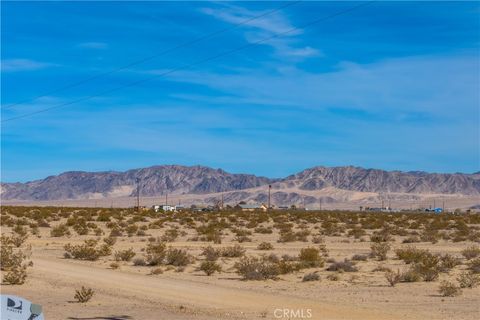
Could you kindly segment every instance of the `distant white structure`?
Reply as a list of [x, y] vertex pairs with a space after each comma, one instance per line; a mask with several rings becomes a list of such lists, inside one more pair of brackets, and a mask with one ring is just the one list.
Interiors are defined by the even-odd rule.
[[267, 206], [263, 204], [239, 204], [239, 208], [240, 207], [242, 211], [257, 211], [255, 210], [267, 211]]
[[170, 211], [176, 211], [176, 207], [174, 206], [166, 205], [160, 204], [162, 205], [153, 205], [152, 208], [155, 212], [157, 212], [161, 210], [165, 212]]

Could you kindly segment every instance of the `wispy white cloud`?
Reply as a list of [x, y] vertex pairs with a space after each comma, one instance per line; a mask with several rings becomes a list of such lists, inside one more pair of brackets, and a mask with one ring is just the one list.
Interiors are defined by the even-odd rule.
[[292, 68], [281, 68], [280, 74], [255, 70], [248, 70], [236, 73], [223, 74], [204, 72], [179, 72], [168, 75], [171, 80], [201, 84], [222, 92], [227, 100], [231, 98], [231, 102], [256, 103], [273, 106], [291, 106], [310, 109], [323, 109], [331, 107], [338, 107], [362, 110], [377, 114], [384, 114], [397, 117], [391, 121], [412, 119], [411, 115], [425, 114], [438, 119], [449, 119], [460, 123], [471, 122], [473, 118], [465, 115], [473, 112], [478, 114], [478, 88], [479, 84], [478, 72], [479, 62], [475, 56], [419, 56], [384, 60], [368, 64], [345, 62], [337, 66], [337, 70], [323, 73], [314, 73]]
[[92, 49], [106, 49], [108, 48], [108, 44], [103, 42], [86, 42], [78, 44], [78, 47]]
[[48, 67], [57, 66], [57, 64], [42, 62], [37, 61], [28, 59], [6, 59], [1, 61], [1, 71], [4, 72], [28, 71], [43, 69]]
[[[302, 28], [296, 28], [282, 13], [278, 12], [273, 14], [268, 15], [247, 22], [241, 27], [246, 29], [245, 37], [248, 42], [253, 43], [261, 41], [262, 44], [271, 46], [275, 51], [276, 55], [283, 57], [290, 57], [297, 60], [304, 59], [310, 57], [323, 55], [320, 50], [307, 46], [299, 46], [297, 37], [303, 33]], [[255, 17], [264, 14], [269, 11], [255, 11], [247, 9], [243, 7], [232, 5], [227, 5], [221, 8], [203, 8], [202, 12], [225, 22], [233, 24], [238, 24]], [[272, 38], [263, 42], [262, 39]], [[280, 37], [270, 38], [276, 35]]]

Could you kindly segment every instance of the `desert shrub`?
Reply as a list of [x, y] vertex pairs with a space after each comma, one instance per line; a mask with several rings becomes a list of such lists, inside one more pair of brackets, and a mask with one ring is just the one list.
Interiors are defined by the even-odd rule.
[[396, 255], [397, 255], [398, 259], [402, 260], [407, 264], [415, 263], [421, 261], [423, 257], [430, 253], [426, 250], [417, 249], [417, 248], [413, 246], [407, 246], [409, 247], [396, 249], [395, 251]]
[[3, 281], [12, 285], [20, 285], [24, 284], [27, 276], [27, 266], [25, 265], [20, 265], [12, 268], [4, 275]]
[[312, 239], [312, 242], [316, 244], [321, 244], [325, 242], [324, 237], [322, 235], [318, 235], [316, 237], [315, 235]]
[[205, 256], [205, 259], [208, 261], [216, 261], [221, 255], [221, 250], [213, 248], [212, 246], [208, 246], [208, 247], [203, 248], [201, 255]]
[[319, 281], [320, 279], [320, 275], [316, 272], [312, 272], [314, 273], [309, 273], [304, 275], [302, 279], [303, 282], [315, 281]]
[[164, 259], [166, 255], [166, 244], [163, 242], [150, 242], [147, 246], [145, 252], [146, 250], [146, 254], [145, 256], [147, 264], [153, 266], [157, 265], [162, 264]]
[[371, 242], [375, 242], [376, 243], [392, 241], [392, 236], [389, 230], [383, 229], [384, 230], [374, 232], [370, 237]]
[[203, 261], [200, 266], [199, 269], [204, 272], [207, 276], [209, 276], [216, 272], [218, 272], [220, 273], [222, 269], [221, 266], [214, 261]]
[[168, 242], [172, 242], [176, 240], [178, 238], [179, 234], [178, 230], [176, 229], [170, 229], [166, 230], [164, 235], [161, 238], [162, 241]]
[[69, 243], [64, 246], [65, 254], [64, 253], [65, 258], [71, 258], [75, 259], [84, 260], [95, 261], [100, 257], [101, 253], [96, 247], [97, 242], [95, 240], [93, 241], [85, 240], [84, 244], [78, 245], [72, 245]]
[[287, 274], [295, 272], [305, 267], [302, 263], [299, 262], [286, 260], [282, 259], [283, 260], [277, 261], [269, 260], [272, 262], [277, 263], [280, 275], [281, 274]]
[[259, 250], [273, 250], [274, 248], [274, 247], [271, 243], [267, 242], [263, 242], [261, 243], [257, 246], [258, 251]]
[[471, 260], [469, 263], [469, 269], [474, 273], [480, 273], [480, 258], [478, 258]]
[[425, 242], [430, 242], [433, 244], [437, 243], [440, 238], [440, 234], [439, 234], [438, 230], [426, 230], [421, 234], [420, 239]]
[[442, 281], [439, 287], [439, 293], [444, 297], [452, 297], [457, 296], [461, 294], [461, 288], [451, 282], [447, 281]]
[[170, 265], [177, 266], [185, 266], [191, 263], [192, 258], [185, 250], [173, 248], [169, 248], [166, 254], [165, 259], [165, 264]]
[[413, 270], [420, 274], [425, 281], [433, 281], [437, 279], [439, 275], [440, 270], [439, 261], [440, 261], [439, 257], [429, 253], [423, 256], [420, 261], [413, 265]]
[[458, 281], [461, 288], [473, 288], [477, 287], [480, 283], [480, 275], [469, 272], [463, 272], [457, 277], [457, 281]]
[[421, 280], [422, 278], [420, 274], [412, 268], [403, 273], [401, 276], [401, 281], [404, 282], [417, 282]]
[[351, 259], [351, 260], [356, 261], [367, 261], [368, 257], [367, 255], [357, 254], [355, 254]]
[[150, 275], [154, 275], [163, 274], [163, 269], [161, 268], [154, 268], [150, 271]]
[[50, 233], [51, 237], [57, 237], [70, 236], [71, 234], [69, 229], [67, 225], [65, 224], [59, 224], [51, 229]]
[[28, 238], [28, 234], [17, 234], [13, 236], [12, 236], [10, 241], [14, 246], [18, 248], [22, 246], [27, 239]]
[[19, 250], [14, 250], [12, 246], [11, 245], [7, 245], [2, 243], [2, 245], [0, 248], [0, 266], [1, 270], [5, 270], [7, 271], [17, 266], [22, 264], [22, 263], [26, 258], [26, 256], [23, 251]]
[[105, 244], [109, 245], [107, 246], [112, 246], [116, 244], [117, 238], [115, 237], [105, 237], [103, 240]]
[[400, 282], [402, 278], [402, 275], [399, 270], [396, 271], [398, 272], [388, 271], [385, 273], [385, 277], [388, 282], [390, 286], [394, 287], [396, 284]]
[[476, 246], [471, 246], [466, 248], [461, 252], [464, 257], [468, 260], [470, 260], [478, 257], [479, 255], [480, 257], [480, 247]]
[[135, 251], [134, 253], [133, 248], [129, 248], [129, 249], [117, 251], [114, 254], [114, 259], [117, 261], [130, 261], [135, 255]]
[[110, 268], [115, 270], [116, 269], [120, 268], [120, 264], [116, 262], [112, 262], [111, 264], [110, 262]]
[[252, 240], [251, 238], [245, 235], [238, 235], [234, 237], [233, 241], [236, 241], [240, 243], [249, 242], [253, 241]]
[[354, 228], [350, 230], [349, 231], [347, 234], [348, 236], [352, 236], [356, 239], [358, 239], [365, 235], [366, 235], [366, 231], [364, 229], [358, 228]]
[[334, 262], [325, 270], [329, 271], [333, 271], [350, 272], [356, 272], [359, 270], [358, 269], [353, 262], [347, 259], [346, 259], [342, 262]]
[[260, 227], [255, 228], [254, 231], [256, 233], [265, 234], [269, 234], [273, 233], [273, 230], [270, 228], [260, 226]]
[[378, 260], [382, 261], [387, 259], [387, 254], [390, 249], [391, 248], [389, 244], [385, 242], [376, 242], [371, 245], [371, 256], [378, 259]]
[[417, 236], [410, 236], [406, 238], [401, 242], [404, 243], [417, 243], [421, 241], [421, 239]]
[[109, 238], [120, 237], [124, 234], [122, 232], [118, 227], [116, 228], [112, 228], [109, 235]]
[[87, 288], [83, 286], [82, 285], [81, 289], [76, 290], [75, 293], [74, 298], [80, 303], [85, 303], [89, 301], [92, 298], [94, 294], [94, 290], [91, 288]]
[[136, 266], [145, 266], [146, 264], [146, 262], [144, 258], [142, 258], [138, 257], [140, 258], [135, 258], [133, 261], [133, 265]]
[[327, 275], [327, 279], [331, 281], [339, 281], [340, 279], [340, 277], [338, 273], [333, 273], [335, 274], [331, 274]]
[[237, 273], [242, 276], [244, 280], [259, 280], [276, 279], [279, 274], [279, 269], [278, 264], [270, 262], [265, 259], [251, 256], [243, 259], [236, 263], [235, 263], [234, 267]]
[[450, 254], [445, 254], [440, 256], [440, 261], [439, 270], [442, 272], [448, 272], [456, 266], [460, 265], [461, 263], [461, 261], [457, 258]]
[[100, 245], [100, 247], [98, 249], [99, 256], [109, 256], [112, 252], [112, 247], [104, 243], [105, 244]]
[[246, 251], [243, 247], [237, 244], [236, 245], [223, 248], [221, 251], [221, 256], [224, 257], [232, 258], [236, 257], [240, 257], [244, 255]]
[[308, 248], [302, 248], [298, 257], [298, 259], [303, 267], [307, 268], [316, 267], [321, 267], [323, 266], [325, 262], [323, 258], [320, 254], [320, 250], [316, 248], [310, 247]]
[[138, 230], [138, 226], [135, 224], [131, 224], [133, 225], [128, 225], [125, 229], [125, 230], [127, 233], [128, 237], [131, 237], [136, 234]]

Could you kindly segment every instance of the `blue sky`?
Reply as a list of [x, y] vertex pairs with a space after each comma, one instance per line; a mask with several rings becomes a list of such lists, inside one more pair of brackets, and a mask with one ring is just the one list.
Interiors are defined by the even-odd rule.
[[[219, 35], [118, 72], [12, 107], [7, 105], [31, 98], [144, 58], [204, 35], [226, 28], [282, 6], [281, 2], [2, 2], [2, 79], [1, 180], [5, 182], [34, 180], [69, 170], [123, 170], [159, 164], [207, 165], [233, 172], [245, 172], [274, 177], [281, 177], [315, 165], [350, 165], [391, 170], [423, 170], [433, 172], [472, 172], [480, 170], [479, 94], [480, 6], [479, 2], [376, 2], [305, 28], [306, 23], [357, 6], [357, 2], [306, 2], [298, 3]], [[161, 76], [166, 71], [267, 38], [297, 27], [293, 32], [206, 63]], [[12, 121], [5, 120], [93, 95], [158, 75], [152, 80], [66, 106]]]

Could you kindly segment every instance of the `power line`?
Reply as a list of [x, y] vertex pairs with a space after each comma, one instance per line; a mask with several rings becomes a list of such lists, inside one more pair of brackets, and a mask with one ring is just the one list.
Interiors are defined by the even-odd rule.
[[216, 36], [239, 27], [253, 21], [275, 13], [286, 8], [297, 4], [304, 0], [296, 0], [298, 1], [289, 2], [281, 6], [257, 16], [249, 18], [231, 26], [199, 37], [185, 42], [153, 55], [140, 59], [106, 72], [100, 73], [84, 79], [36, 96], [32, 98], [27, 99], [4, 106], [2, 109], [6, 110], [18, 105], [37, 100], [40, 98], [82, 85], [91, 81], [123, 70], [126, 70], [132, 67], [146, 62], [167, 54], [177, 50]]
[[110, 93], [126, 88], [130, 87], [162, 77], [178, 71], [188, 69], [194, 66], [206, 63], [207, 62], [218, 59], [241, 50], [261, 44], [268, 41], [311, 26], [316, 24], [350, 12], [373, 3], [377, 0], [362, 3], [358, 5], [345, 9], [324, 17], [316, 19], [298, 27], [295, 27], [283, 32], [277, 33], [271, 36], [221, 53], [186, 65], [174, 68], [162, 73], [153, 76], [149, 78], [139, 80], [111, 89], [99, 92], [95, 94], [68, 102], [21, 115], [12, 117], [1, 121], [2, 123], [19, 119], [67, 106], [84, 101]]

